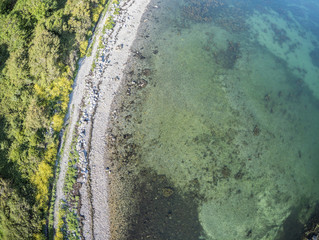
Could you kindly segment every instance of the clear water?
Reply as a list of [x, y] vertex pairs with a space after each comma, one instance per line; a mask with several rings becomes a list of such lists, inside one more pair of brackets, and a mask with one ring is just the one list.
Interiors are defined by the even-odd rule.
[[[135, 73], [140, 70], [142, 74], [134, 74], [136, 79], [147, 79], [148, 85], [132, 97], [138, 100], [127, 108], [133, 116], [131, 123], [132, 140], [139, 150], [134, 167], [138, 169], [149, 169], [159, 176], [164, 176], [173, 192], [162, 199], [163, 203], [178, 194], [174, 201], [189, 201], [190, 192], [195, 205], [194, 224], [201, 229], [197, 239], [300, 239], [303, 226], [312, 214], [319, 200], [318, 176], [319, 162], [319, 2], [307, 0], [303, 1], [292, 0], [258, 1], [164, 0], [152, 3], [142, 25], [141, 37], [134, 46], [143, 56], [136, 59]], [[190, 219], [183, 219], [182, 215], [178, 215], [181, 226], [189, 224]], [[162, 239], [183, 239], [162, 233]], [[169, 217], [174, 219], [174, 208]], [[159, 209], [153, 209], [150, 217]], [[159, 234], [153, 229], [153, 235]], [[157, 218], [156, 223], [162, 222]]]

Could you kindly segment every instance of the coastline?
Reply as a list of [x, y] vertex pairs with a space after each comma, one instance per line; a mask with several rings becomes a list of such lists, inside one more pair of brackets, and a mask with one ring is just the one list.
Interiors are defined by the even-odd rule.
[[[238, 51], [226, 56], [222, 48], [219, 53], [225, 57], [220, 67], [218, 60], [205, 45], [198, 44], [204, 39], [209, 46], [216, 42], [216, 28], [204, 31], [182, 21], [170, 28], [165, 26], [160, 10], [172, 12], [172, 18], [166, 17], [168, 27], [175, 22], [175, 10], [152, 0], [143, 10], [136, 0], [130, 0], [113, 7], [120, 9], [119, 14], [111, 15], [117, 24], [106, 32], [100, 42], [93, 47], [94, 68], [80, 79], [84, 87], [76, 121], [70, 121], [75, 127], [70, 133], [76, 132], [76, 149], [80, 156], [80, 172], [77, 184], [80, 198], [77, 215], [81, 217], [81, 237], [87, 239], [205, 239], [216, 235], [221, 239], [229, 231], [234, 235], [259, 237], [266, 233], [278, 236], [290, 231], [284, 229], [281, 234], [279, 228], [290, 212], [280, 205], [283, 198], [269, 206], [255, 206], [255, 202], [263, 198], [272, 199], [278, 186], [273, 184], [267, 175], [259, 175], [259, 169], [266, 169], [271, 174], [276, 174], [277, 169], [268, 163], [268, 159], [278, 159], [276, 152], [264, 151], [259, 146], [276, 150], [271, 143], [279, 134], [273, 130], [275, 125], [268, 125], [259, 120], [257, 114], [268, 113], [261, 111], [251, 115], [254, 104], [269, 105], [269, 101], [283, 102], [282, 93], [265, 98], [272, 89], [265, 87], [269, 91], [256, 91], [260, 99], [249, 107], [241, 89], [250, 89], [237, 80], [244, 79], [255, 81], [260, 78], [250, 78], [243, 74], [235, 78], [237, 68], [232, 60]], [[251, 228], [251, 218], [246, 218], [250, 212], [258, 212], [256, 219], [262, 219], [260, 224]], [[305, 150], [300, 148], [297, 157], [294, 151], [289, 158], [283, 157], [279, 159], [301, 159]], [[238, 218], [224, 218], [239, 205]], [[212, 72], [211, 66], [205, 64], [203, 56], [224, 74]], [[246, 52], [242, 51], [242, 55], [237, 66], [246, 66]], [[184, 74], [185, 66], [192, 66], [194, 74]], [[278, 224], [268, 230], [267, 219]], [[265, 182], [269, 187], [267, 196], [262, 195]], [[235, 232], [231, 226], [241, 226], [240, 235]], [[286, 178], [276, 178], [284, 183], [291, 180], [288, 174]], [[276, 115], [271, 107], [269, 119]], [[279, 209], [275, 215], [269, 209]], [[291, 196], [282, 190], [282, 196]], [[135, 15], [139, 9], [140, 19]], [[237, 219], [246, 219], [239, 224]], [[197, 47], [197, 51], [187, 51]], [[70, 235], [73, 231], [63, 231]], [[207, 109], [214, 110], [212, 115]], [[178, 59], [174, 54], [178, 50]]]
[[[196, 182], [192, 183], [191, 190], [185, 193], [169, 178], [142, 163], [141, 159], [143, 148], [141, 141], [145, 140], [143, 134], [139, 131], [145, 123], [141, 117], [145, 112], [144, 106], [150, 96], [150, 91], [157, 86], [156, 75], [158, 71], [155, 67], [155, 60], [161, 57], [162, 51], [153, 38], [161, 37], [165, 30], [158, 25], [158, 20], [166, 10], [165, 3], [153, 0], [144, 15], [139, 28], [137, 37], [134, 42], [132, 48], [134, 54], [131, 55], [124, 71], [125, 74], [117, 94], [112, 104], [112, 108], [107, 135], [107, 150], [105, 158], [107, 165], [111, 172], [109, 179], [110, 184], [109, 189], [110, 224], [112, 240], [141, 239], [200, 239], [205, 234], [198, 220], [198, 215], [197, 211], [199, 202], [196, 198], [200, 192]], [[151, 140], [144, 144], [155, 144]], [[157, 130], [150, 129], [150, 133]]]
[[105, 14], [95, 31], [95, 36], [99, 41], [93, 42], [93, 47], [92, 56], [82, 59], [71, 96], [69, 104], [70, 108], [67, 120], [68, 124], [66, 136], [63, 140], [64, 144], [63, 153], [59, 164], [60, 168], [56, 189], [56, 198], [54, 210], [54, 227], [57, 233], [58, 225], [58, 213], [61, 206], [61, 202], [65, 200], [63, 189], [65, 182], [64, 180], [68, 166], [69, 160], [69, 156], [72, 151], [72, 144], [76, 142], [76, 149], [80, 159], [78, 164], [79, 174], [76, 185], [80, 196], [80, 206], [77, 214], [81, 216], [81, 235], [86, 239], [111, 239], [110, 232], [108, 197], [108, 184], [109, 179], [104, 160], [106, 148], [106, 138], [105, 136], [108, 124], [108, 119], [111, 112], [111, 105], [121, 83], [122, 78], [126, 63], [131, 53], [131, 46], [136, 37], [138, 28], [142, 17], [150, 0], [129, 0], [127, 1], [121, 1], [118, 6], [118, 14], [111, 14], [116, 24], [113, 28], [105, 31], [104, 25], [109, 15]]
[[[143, 14], [150, 0], [134, 1], [127, 1], [120, 5], [121, 11], [117, 21], [115, 18], [116, 24], [110, 36], [107, 36], [107, 46], [100, 53], [98, 67], [94, 69], [95, 81], [99, 89], [99, 99], [93, 121], [93, 128], [91, 142], [90, 140], [91, 147], [89, 155], [91, 194], [93, 212], [92, 227], [92, 233], [93, 239], [110, 239], [109, 221], [108, 190], [108, 172], [104, 163], [104, 157], [106, 145], [106, 138], [105, 136], [108, 125], [108, 117], [111, 112], [111, 106], [113, 99], [116, 94], [121, 82], [126, 63], [131, 53], [131, 46], [136, 37], [137, 31]], [[108, 56], [106, 60], [100, 59], [102, 55]]]

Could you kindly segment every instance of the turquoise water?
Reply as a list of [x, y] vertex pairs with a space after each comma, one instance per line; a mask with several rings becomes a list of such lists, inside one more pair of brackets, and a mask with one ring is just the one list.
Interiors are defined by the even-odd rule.
[[[154, 239], [300, 239], [305, 225], [314, 212], [319, 200], [318, 176], [319, 162], [319, 3], [312, 1], [250, 1], [165, 0], [151, 4], [142, 24], [140, 39], [135, 42], [134, 49], [139, 52], [133, 61], [131, 72], [127, 77], [127, 82], [144, 80], [149, 84], [141, 90], [133, 91], [127, 102], [134, 98], [125, 111], [131, 112], [129, 123], [124, 122], [132, 135], [131, 145], [133, 141], [138, 153], [131, 157], [137, 176], [142, 176], [139, 171], [147, 169], [157, 176], [162, 176], [166, 179], [164, 185], [160, 187], [150, 180], [150, 189], [161, 189], [166, 183], [172, 191], [165, 195], [160, 206], [166, 211], [173, 202], [177, 212], [190, 210], [186, 206], [192, 206], [192, 217], [187, 219], [181, 214], [174, 216], [174, 209], [170, 208], [169, 215], [181, 229], [194, 223], [199, 233], [195, 236], [187, 236], [157, 231], [155, 226], [149, 236]], [[162, 208], [158, 207], [146, 213], [151, 223], [159, 227], [161, 221], [169, 225], [165, 219], [153, 218]], [[146, 199], [140, 200], [140, 207], [152, 206], [151, 197], [157, 200], [160, 193], [153, 193]], [[149, 239], [140, 232], [149, 230], [138, 229], [141, 239]], [[187, 202], [185, 209], [178, 209], [178, 200], [182, 205]], [[143, 180], [147, 182], [150, 177]]]

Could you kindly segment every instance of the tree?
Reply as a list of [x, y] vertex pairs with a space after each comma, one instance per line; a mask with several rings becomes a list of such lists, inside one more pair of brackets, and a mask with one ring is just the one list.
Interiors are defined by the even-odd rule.
[[43, 21], [46, 17], [48, 17], [53, 10], [57, 7], [57, 3], [56, 1], [48, 0], [26, 0], [22, 1], [18, 1], [16, 5], [14, 10], [16, 11], [20, 11], [22, 12], [24, 16], [32, 15], [39, 22]]
[[18, 195], [17, 191], [12, 188], [10, 182], [0, 178], [0, 189], [1, 193], [0, 198], [0, 239], [32, 239], [32, 233], [35, 229], [29, 225], [30, 220], [32, 221], [36, 220], [29, 217], [32, 217], [32, 208], [28, 202], [22, 197]]
[[16, 3], [16, 0], [1, 0], [0, 3], [0, 14], [5, 14], [10, 12], [13, 8]]
[[10, 83], [16, 87], [16, 89], [19, 89], [23, 87], [27, 84], [31, 84], [31, 80], [29, 76], [27, 61], [25, 49], [21, 48], [14, 51], [12, 51], [7, 61], [6, 62], [6, 66], [4, 70], [4, 73], [6, 76], [10, 81]]
[[26, 115], [24, 123], [25, 125], [26, 131], [31, 132], [37, 132], [37, 130], [43, 128], [47, 127], [48, 123], [48, 118], [44, 108], [38, 103], [36, 98], [32, 98], [29, 105]]
[[86, 0], [75, 1], [73, 0], [68, 0], [66, 9], [65, 13], [70, 15], [70, 20], [69, 18], [68, 25], [72, 28], [70, 29], [76, 33], [76, 40], [79, 42], [85, 40], [87, 31], [91, 27], [92, 23], [90, 17], [90, 2]]
[[60, 42], [59, 37], [51, 33], [45, 29], [44, 25], [40, 24], [40, 25], [36, 27], [35, 32], [34, 38], [31, 45], [29, 52], [29, 60], [30, 72], [35, 78], [40, 80], [40, 85], [48, 86], [50, 83], [52, 81], [59, 76], [60, 73], [58, 65], [59, 53], [59, 46]]

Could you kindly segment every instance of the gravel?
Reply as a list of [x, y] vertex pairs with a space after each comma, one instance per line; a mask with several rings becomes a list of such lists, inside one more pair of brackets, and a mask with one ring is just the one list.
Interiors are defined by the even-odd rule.
[[[79, 153], [80, 157], [78, 164], [81, 173], [77, 181], [81, 184], [80, 193], [80, 199], [81, 203], [80, 212], [83, 237], [87, 240], [92, 239], [101, 239], [105, 240], [110, 239], [108, 199], [108, 174], [112, 174], [104, 164], [104, 159], [106, 148], [106, 133], [111, 106], [114, 97], [120, 85], [126, 63], [131, 53], [131, 46], [136, 36], [137, 30], [143, 14], [150, 0], [125, 0], [120, 2], [120, 14], [113, 16], [116, 23], [114, 28], [103, 33], [102, 29], [106, 19], [109, 15], [107, 14], [102, 18], [95, 31], [96, 38], [91, 57], [87, 57], [81, 60], [78, 73], [74, 82], [73, 91], [70, 98], [69, 108], [69, 112], [66, 118], [69, 123], [66, 136], [64, 139], [64, 150], [60, 162], [60, 173], [58, 177], [56, 188], [56, 198], [54, 212], [54, 228], [57, 228], [58, 221], [57, 216], [60, 204], [65, 198], [63, 191], [64, 180], [68, 165], [68, 159], [73, 138], [76, 137], [77, 141], [76, 148]], [[105, 48], [98, 50], [100, 36], [101, 36]], [[98, 54], [95, 70], [91, 71], [92, 64], [95, 59], [96, 54]]]

